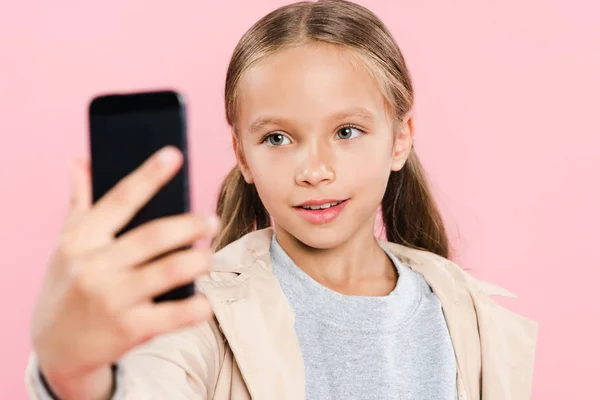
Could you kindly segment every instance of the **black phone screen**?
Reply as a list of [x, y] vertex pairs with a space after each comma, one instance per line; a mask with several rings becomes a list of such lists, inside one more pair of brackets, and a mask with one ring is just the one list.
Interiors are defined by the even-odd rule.
[[152, 219], [189, 212], [188, 173], [184, 107], [177, 94], [168, 92], [103, 96], [95, 99], [90, 106], [90, 130], [91, 164], [93, 187], [93, 201], [96, 202], [123, 178], [132, 172], [154, 153], [165, 146], [170, 145], [179, 148], [184, 154], [184, 165], [174, 178], [169, 182], [143, 207], [118, 236]]
[[[97, 97], [90, 103], [89, 120], [93, 199], [95, 203], [123, 178], [132, 172], [157, 151], [166, 146], [170, 145], [180, 149], [184, 156], [184, 161], [181, 169], [146, 205], [141, 208], [128, 224], [117, 233], [117, 237], [151, 220], [189, 212], [190, 208], [186, 130], [184, 106], [180, 96], [173, 92], [152, 92], [144, 93], [108, 95]], [[161, 299], [173, 299], [186, 297], [190, 295], [192, 287], [188, 285], [169, 294]]]

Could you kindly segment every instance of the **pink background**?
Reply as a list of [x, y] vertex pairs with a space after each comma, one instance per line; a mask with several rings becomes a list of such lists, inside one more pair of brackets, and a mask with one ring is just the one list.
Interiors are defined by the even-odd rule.
[[[379, 15], [394, 33], [407, 58], [416, 86], [416, 146], [430, 175], [462, 265], [478, 277], [488, 279], [519, 293], [520, 300], [501, 303], [541, 322], [533, 399], [590, 399], [598, 394], [600, 319], [597, 299], [600, 261], [598, 257], [600, 138], [598, 115], [600, 27], [596, 22], [600, 9], [590, 1], [505, 0], [362, 1]], [[68, 200], [67, 159], [87, 154], [86, 104], [96, 92], [175, 87], [184, 92], [189, 102], [194, 204], [196, 210], [212, 210], [217, 186], [233, 162], [222, 101], [225, 70], [234, 45], [249, 25], [284, 1], [221, 1], [207, 4], [197, 1], [155, 1], [113, 0], [98, 2], [60, 1], [1, 2], [0, 9], [0, 299], [2, 305], [0, 343], [0, 392], [3, 399], [24, 399], [23, 372], [29, 351], [28, 336], [29, 315]]]

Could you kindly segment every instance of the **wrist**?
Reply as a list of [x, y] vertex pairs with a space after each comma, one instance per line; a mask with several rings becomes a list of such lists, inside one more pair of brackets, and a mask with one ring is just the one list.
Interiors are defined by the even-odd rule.
[[91, 400], [106, 400], [111, 399], [115, 392], [116, 388], [117, 365], [112, 365], [111, 367], [101, 368], [93, 372], [74, 378], [62, 378], [51, 373], [47, 375], [39, 366], [37, 371], [41, 384], [53, 400], [68, 400], [72, 399]]

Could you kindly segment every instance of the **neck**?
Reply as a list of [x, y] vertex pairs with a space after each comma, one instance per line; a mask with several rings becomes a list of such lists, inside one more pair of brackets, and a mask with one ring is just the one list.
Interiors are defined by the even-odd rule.
[[309, 247], [287, 232], [280, 228], [276, 229], [278, 242], [298, 267], [318, 282], [329, 288], [345, 294], [374, 295], [386, 295], [394, 288], [397, 280], [397, 271], [390, 259], [379, 245], [371, 227], [366, 226], [370, 229], [361, 229], [347, 240], [332, 248], [320, 249]]

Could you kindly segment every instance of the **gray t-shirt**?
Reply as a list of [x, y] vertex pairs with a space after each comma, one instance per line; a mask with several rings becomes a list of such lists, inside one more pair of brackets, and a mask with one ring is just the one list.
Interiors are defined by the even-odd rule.
[[374, 297], [342, 295], [321, 285], [300, 269], [285, 252], [274, 236], [271, 245], [271, 259], [275, 273], [295, 315], [295, 327], [304, 360], [306, 373], [306, 400], [340, 400], [344, 399], [371, 400], [404, 399], [409, 400], [452, 400], [457, 397], [456, 378], [456, 361], [450, 336], [445, 321], [439, 300], [422, 276], [401, 263], [396, 257], [384, 249], [398, 270], [399, 278], [395, 288], [388, 296]]

